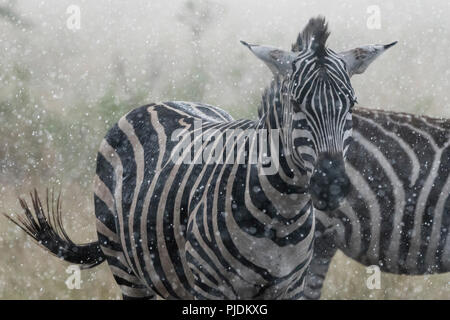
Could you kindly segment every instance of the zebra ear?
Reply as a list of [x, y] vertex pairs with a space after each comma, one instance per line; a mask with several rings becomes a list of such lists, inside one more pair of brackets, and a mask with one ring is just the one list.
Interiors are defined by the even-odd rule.
[[396, 41], [386, 45], [369, 45], [358, 47], [354, 49], [339, 53], [340, 55], [346, 63], [350, 78], [353, 74], [359, 74], [363, 73], [372, 62], [385, 51], [396, 44], [398, 42]]
[[254, 45], [246, 43], [245, 41], [241, 41], [242, 44], [248, 47], [253, 54], [254, 54], [266, 64], [273, 73], [275, 75], [281, 75], [286, 76], [292, 72], [292, 62], [297, 55], [297, 53], [285, 51], [269, 46]]

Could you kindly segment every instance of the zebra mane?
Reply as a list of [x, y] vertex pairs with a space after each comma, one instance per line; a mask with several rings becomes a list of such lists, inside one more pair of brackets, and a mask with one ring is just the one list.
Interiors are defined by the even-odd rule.
[[263, 91], [261, 103], [258, 109], [258, 117], [261, 119], [265, 114], [269, 112], [270, 107], [274, 107], [276, 109], [280, 109], [282, 104], [282, 98], [281, 88], [283, 84], [283, 80], [279, 77], [275, 77], [271, 82], [269, 86], [265, 88], [264, 93]]
[[[328, 30], [328, 24], [324, 16], [320, 16], [310, 19], [308, 23], [299, 34], [296, 41], [292, 46], [292, 52], [299, 52], [307, 48], [309, 48], [314, 51], [316, 56], [320, 59], [326, 55], [326, 42], [330, 34]], [[262, 101], [258, 109], [258, 116], [260, 118], [269, 111], [270, 106], [274, 103], [280, 111], [282, 104], [282, 97], [280, 92], [280, 88], [282, 85], [282, 79], [278, 77], [274, 78], [269, 86], [264, 91], [262, 97]]]
[[[258, 109], [258, 116], [260, 121], [263, 120], [268, 127], [280, 129], [290, 133], [292, 129], [292, 118], [293, 114], [292, 109], [292, 105], [288, 99], [286, 78], [276, 76], [271, 82], [269, 86], [265, 89], [262, 98], [261, 103]], [[282, 137], [283, 148], [287, 150], [293, 150], [293, 145], [292, 134], [283, 134]]]
[[308, 23], [305, 27], [302, 32], [300, 32], [295, 43], [292, 46], [292, 52], [299, 52], [307, 48], [309, 48], [315, 52], [317, 57], [323, 57], [326, 53], [326, 42], [330, 34], [328, 30], [328, 24], [324, 16], [318, 16], [310, 19]]

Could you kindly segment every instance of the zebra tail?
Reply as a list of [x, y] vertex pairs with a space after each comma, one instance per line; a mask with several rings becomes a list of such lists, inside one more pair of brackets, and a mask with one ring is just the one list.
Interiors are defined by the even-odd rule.
[[24, 211], [22, 215], [17, 215], [17, 221], [4, 213], [5, 218], [6, 217], [30, 236], [40, 245], [59, 258], [71, 263], [80, 265], [84, 269], [92, 268], [102, 263], [106, 259], [100, 247], [99, 241], [83, 244], [75, 244], [69, 237], [63, 227], [61, 212], [61, 201], [59, 195], [56, 201], [56, 208], [53, 193], [52, 191], [51, 200], [49, 204], [49, 193], [47, 188], [46, 207], [43, 206], [35, 188], [34, 193], [30, 193], [34, 211], [34, 215], [25, 200], [20, 198], [19, 201]]

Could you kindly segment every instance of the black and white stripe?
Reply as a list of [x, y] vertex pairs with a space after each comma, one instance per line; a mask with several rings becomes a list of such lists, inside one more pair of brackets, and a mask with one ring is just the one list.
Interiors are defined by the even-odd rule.
[[353, 142], [348, 152], [346, 166], [353, 187], [342, 207], [332, 213], [328, 213], [316, 211], [317, 235], [314, 256], [308, 276], [306, 295], [310, 298], [319, 298], [322, 286], [330, 261], [338, 248], [348, 256], [365, 265], [378, 265], [382, 271], [398, 274], [417, 275], [450, 272], [450, 120], [438, 119], [401, 113], [355, 108], [353, 114]]
[[[285, 135], [270, 137], [279, 140], [280, 149], [276, 155], [280, 164], [277, 174], [263, 176], [260, 162], [255, 165], [248, 164], [248, 155], [258, 153], [259, 129], [278, 129], [286, 123], [285, 110], [290, 104], [284, 104], [285, 81], [277, 78], [264, 95], [262, 105], [266, 108], [258, 121], [241, 120], [233, 121], [228, 115], [209, 106], [184, 102], [170, 102], [141, 107], [124, 116], [107, 135], [100, 148], [95, 192], [97, 219], [103, 221], [103, 231], [99, 229], [99, 239], [108, 262], [116, 267], [113, 271], [117, 281], [127, 288], [123, 294], [130, 298], [145, 295], [148, 290], [164, 298], [236, 299], [287, 298], [300, 298], [307, 268], [311, 257], [314, 225], [313, 211], [307, 188], [307, 169], [296, 164], [291, 152], [287, 152]], [[236, 158], [244, 154], [245, 162], [241, 164], [223, 158], [223, 163], [206, 164], [196, 161], [207, 146], [215, 141], [233, 146]], [[184, 145], [183, 156], [192, 159], [192, 163], [173, 164], [170, 157]], [[132, 274], [145, 289], [126, 282], [120, 274]], [[173, 131], [181, 128], [186, 130], [180, 141], [171, 141], [170, 136]], [[193, 131], [195, 120], [202, 120], [202, 132], [196, 136]], [[237, 140], [228, 141], [227, 129], [236, 132]], [[116, 243], [106, 234], [116, 234]], [[122, 264], [118, 262], [117, 256], [124, 256]], [[195, 149], [196, 143], [201, 143], [201, 148]], [[247, 134], [242, 141], [238, 135]], [[230, 156], [224, 152], [221, 157]]]
[[[234, 120], [222, 110], [204, 104], [184, 102], [170, 102], [146, 105], [132, 111], [123, 117], [109, 130], [99, 149], [94, 189], [95, 209], [99, 241], [85, 246], [100, 253], [89, 259], [91, 267], [106, 259], [125, 298], [154, 298], [158, 295], [166, 299], [302, 299], [306, 272], [311, 259], [315, 225], [313, 208], [336, 209], [347, 193], [349, 184], [344, 165], [344, 156], [351, 137], [351, 110], [355, 100], [349, 77], [351, 71], [349, 63], [324, 45], [329, 34], [323, 17], [310, 20], [302, 35], [302, 46], [297, 54], [267, 47], [245, 44], [274, 71], [277, 76], [263, 96], [259, 121]], [[47, 230], [62, 230], [43, 214], [38, 225], [31, 229], [25, 223], [24, 228], [45, 247], [66, 260], [81, 264], [87, 257], [75, 254], [79, 248], [65, 236]], [[263, 156], [264, 152], [277, 166], [276, 173], [264, 174], [266, 164], [260, 161], [255, 164], [250, 162], [252, 155]], [[173, 161], [175, 154], [191, 161]], [[222, 143], [235, 152], [228, 153], [229, 148], [214, 148]], [[261, 132], [266, 132], [269, 139], [260, 139]], [[34, 219], [29, 214], [26, 218], [34, 226]], [[66, 251], [75, 252], [67, 259]], [[174, 132], [178, 132], [178, 139], [173, 139]]]

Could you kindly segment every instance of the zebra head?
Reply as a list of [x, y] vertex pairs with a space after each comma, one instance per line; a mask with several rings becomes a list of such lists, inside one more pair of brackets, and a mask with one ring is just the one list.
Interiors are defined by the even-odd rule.
[[281, 78], [285, 92], [281, 111], [283, 139], [292, 156], [293, 162], [307, 172], [310, 178], [309, 184], [311, 197], [315, 208], [326, 211], [336, 209], [344, 197], [348, 194], [350, 187], [349, 179], [345, 171], [344, 159], [351, 140], [352, 128], [352, 108], [357, 100], [350, 79], [352, 75], [364, 72], [368, 65], [385, 50], [395, 44], [365, 46], [341, 53], [337, 53], [325, 46], [329, 35], [328, 26], [323, 17], [312, 18], [298, 37], [291, 53], [268, 46], [250, 45], [243, 42], [255, 55], [265, 62], [277, 78]]

